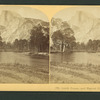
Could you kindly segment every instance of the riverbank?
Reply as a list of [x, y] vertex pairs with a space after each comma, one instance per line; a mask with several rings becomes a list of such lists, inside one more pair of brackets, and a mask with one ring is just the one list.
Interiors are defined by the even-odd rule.
[[13, 63], [15, 64], [9, 63], [0, 63], [0, 83], [23, 83], [38, 84], [42, 84], [46, 83], [44, 84], [48, 83], [49, 79], [49, 74], [48, 69], [49, 68], [45, 69], [41, 67], [38, 67], [38, 64], [36, 68], [36, 64], [34, 68], [34, 66], [24, 65], [26, 64]]
[[50, 83], [58, 83], [73, 84], [83, 84], [100, 83], [100, 65], [87, 64], [83, 64], [67, 63], [57, 64], [51, 63], [50, 70]]
[[49, 53], [45, 52], [39, 52], [37, 53], [29, 53], [29, 55], [33, 58], [44, 59], [48, 59], [49, 61]]
[[65, 52], [57, 51], [50, 51], [50, 53], [68, 53], [77, 52], [81, 52], [94, 53], [100, 53], [100, 50], [97, 51], [93, 50], [71, 50], [67, 51], [63, 51]]
[[0, 51], [1, 52], [12, 52], [19, 53], [23, 55], [29, 56], [33, 58], [45, 59], [49, 59], [49, 53], [47, 52], [42, 52], [32, 53], [28, 51], [23, 51], [25, 52], [19, 51]]

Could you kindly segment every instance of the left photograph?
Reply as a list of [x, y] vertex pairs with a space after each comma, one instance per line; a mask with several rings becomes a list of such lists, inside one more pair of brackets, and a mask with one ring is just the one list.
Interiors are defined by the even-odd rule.
[[46, 15], [40, 11], [36, 9], [28, 7], [14, 6], [0, 6], [0, 83], [15, 83], [40, 84], [44, 84], [49, 83], [49, 21]]

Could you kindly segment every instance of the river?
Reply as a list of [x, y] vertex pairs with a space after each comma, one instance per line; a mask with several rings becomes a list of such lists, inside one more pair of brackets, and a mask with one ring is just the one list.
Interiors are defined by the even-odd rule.
[[100, 65], [100, 53], [95, 53], [81, 52], [75, 52], [71, 53], [67, 54], [69, 53], [62, 53], [64, 54], [60, 53], [51, 53], [50, 60], [50, 62], [56, 63], [60, 63], [67, 62], [74, 63], [85, 64], [89, 64]]
[[0, 63], [13, 63], [11, 64], [16, 63], [23, 64], [35, 67], [35, 65], [39, 64], [37, 65], [40, 65], [38, 67], [42, 66], [46, 66], [47, 68], [48, 64], [48, 60], [47, 59], [43, 59], [33, 58], [28, 55], [28, 53], [24, 53], [10, 52], [0, 52]]
[[40, 83], [48, 83], [49, 79], [49, 61], [48, 59], [36, 58], [30, 57], [30, 56], [27, 51], [27, 53], [23, 52], [25, 53], [9, 52], [0, 52], [0, 83], [37, 83], [35, 84]]
[[73, 84], [83, 84], [98, 83], [96, 84], [100, 83], [100, 53], [96, 53], [80, 52], [75, 52], [71, 53], [67, 54], [69, 53], [51, 53], [50, 60], [51, 64], [50, 71], [50, 83], [57, 83], [64, 84], [62, 83], [70, 84], [68, 83]]

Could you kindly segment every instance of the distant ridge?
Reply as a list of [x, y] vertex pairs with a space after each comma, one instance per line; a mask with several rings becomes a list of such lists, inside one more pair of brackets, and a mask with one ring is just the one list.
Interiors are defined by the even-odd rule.
[[64, 28], [65, 26], [68, 27], [68, 25], [72, 28], [74, 32], [74, 36], [75, 36], [77, 42], [82, 42], [87, 43], [89, 39], [95, 40], [100, 39], [100, 19], [95, 17], [95, 16], [89, 13], [82, 11], [77, 11], [74, 16], [72, 16], [70, 20], [65, 19], [68, 21], [63, 21], [59, 18], [60, 19], [54, 18], [52, 18], [52, 22], [50, 23], [54, 23], [56, 24], [52, 24], [52, 33], [58, 29], [63, 28], [59, 26], [62, 24], [60, 23], [64, 23]]
[[3, 10], [0, 16], [0, 33], [3, 40], [3, 41], [7, 42], [11, 42], [11, 43], [16, 39], [29, 39], [30, 35], [30, 30], [35, 26], [39, 24], [43, 25], [41, 26], [49, 27], [49, 23], [41, 20], [39, 19], [28, 18], [24, 18], [19, 14], [18, 13], [7, 10]]

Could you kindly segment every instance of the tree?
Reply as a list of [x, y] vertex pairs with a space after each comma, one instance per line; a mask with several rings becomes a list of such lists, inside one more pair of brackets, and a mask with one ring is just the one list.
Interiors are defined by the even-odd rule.
[[0, 37], [0, 48], [2, 48], [3, 44], [1, 35]]
[[17, 39], [16, 38], [13, 44], [14, 44], [14, 49], [17, 50], [19, 49], [19, 40]]
[[33, 30], [32, 28], [30, 35], [31, 33], [30, 40], [30, 44], [29, 42], [30, 46], [30, 49], [34, 51], [35, 50], [38, 52], [44, 51], [48, 48], [49, 50], [49, 33], [48, 35], [49, 31], [49, 28], [44, 27], [39, 24], [40, 25], [38, 25], [34, 27], [33, 26]]
[[74, 33], [72, 29], [70, 28], [65, 28], [67, 29], [59, 30], [55, 31], [52, 36], [52, 38], [54, 45], [60, 45], [60, 49], [62, 53], [63, 52], [65, 51], [65, 47], [69, 49], [72, 49], [73, 47], [73, 45], [75, 41]]
[[93, 43], [91, 39], [90, 38], [87, 44], [87, 50], [93, 50]]
[[27, 51], [28, 49], [28, 41], [25, 39], [19, 39], [21, 40], [15, 39], [14, 44], [13, 42], [14, 48], [16, 51]]

